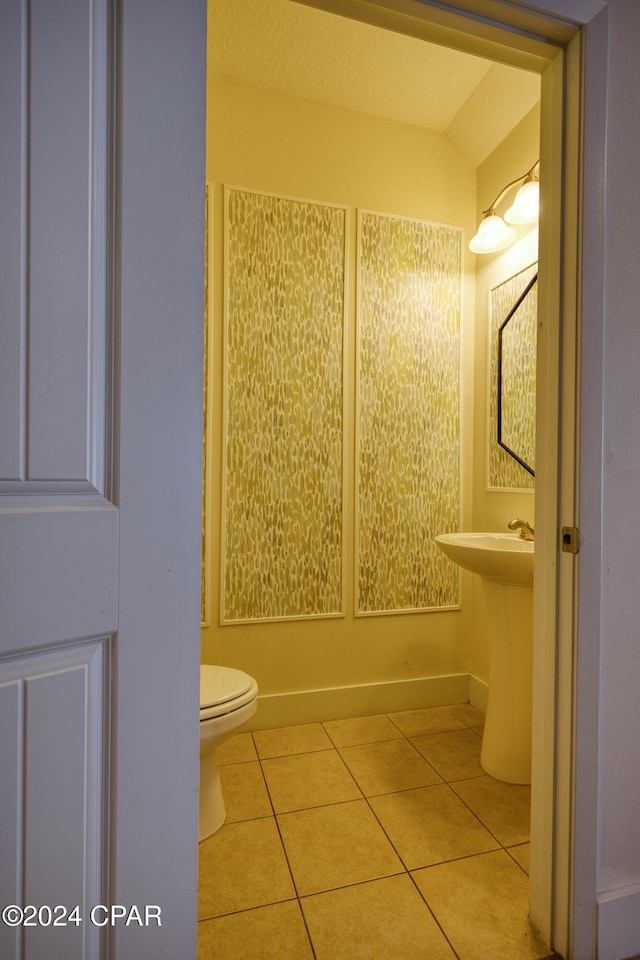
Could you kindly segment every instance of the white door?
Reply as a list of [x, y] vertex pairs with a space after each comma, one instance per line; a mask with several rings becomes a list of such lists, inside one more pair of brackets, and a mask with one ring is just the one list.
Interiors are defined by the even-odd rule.
[[206, 0], [0, 0], [0, 910], [0, 957], [13, 960], [195, 958], [196, 916], [202, 338]]

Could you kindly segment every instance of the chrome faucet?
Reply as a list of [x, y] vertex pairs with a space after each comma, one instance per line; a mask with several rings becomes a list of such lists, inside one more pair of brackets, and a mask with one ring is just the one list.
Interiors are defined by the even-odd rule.
[[534, 528], [526, 521], [519, 519], [513, 519], [508, 524], [508, 528], [512, 530], [520, 530], [519, 537], [528, 541], [534, 541]]

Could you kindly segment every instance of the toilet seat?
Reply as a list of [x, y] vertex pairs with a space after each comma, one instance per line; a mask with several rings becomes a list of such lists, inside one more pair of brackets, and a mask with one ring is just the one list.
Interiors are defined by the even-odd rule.
[[237, 669], [219, 666], [207, 665], [201, 665], [200, 672], [201, 677], [200, 690], [200, 722], [233, 712], [255, 699], [259, 688], [254, 678]]

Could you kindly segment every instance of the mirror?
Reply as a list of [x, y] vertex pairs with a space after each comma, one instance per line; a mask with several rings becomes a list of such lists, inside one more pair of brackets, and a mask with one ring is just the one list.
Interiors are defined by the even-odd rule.
[[536, 360], [537, 310], [537, 272], [523, 292], [499, 328], [498, 337], [498, 405], [497, 418], [498, 444], [535, 477]]

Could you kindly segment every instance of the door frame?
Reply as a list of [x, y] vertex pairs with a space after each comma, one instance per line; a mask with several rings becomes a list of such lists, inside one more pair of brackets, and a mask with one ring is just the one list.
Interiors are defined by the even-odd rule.
[[[534, 629], [534, 689], [530, 903], [530, 918], [552, 948], [573, 960], [587, 960], [596, 950], [597, 836], [597, 760], [592, 749], [598, 733], [599, 631], [601, 566], [599, 533], [602, 514], [601, 454], [603, 429], [602, 310], [604, 286], [604, 158], [605, 154], [607, 15], [605, 0], [574, 0], [570, 21], [557, 13], [568, 6], [564, 0], [546, 0], [548, 15], [514, 1], [508, 5], [492, 0], [454, 0], [453, 4], [430, 5], [429, 0], [293, 0], [334, 13], [537, 72], [541, 75], [541, 192], [537, 439], [546, 464], [537, 470]], [[561, 551], [561, 525], [580, 526], [584, 546], [580, 557]]]

